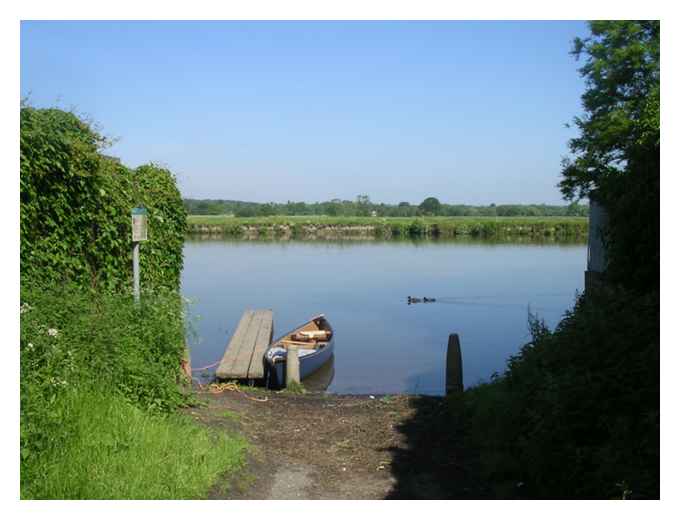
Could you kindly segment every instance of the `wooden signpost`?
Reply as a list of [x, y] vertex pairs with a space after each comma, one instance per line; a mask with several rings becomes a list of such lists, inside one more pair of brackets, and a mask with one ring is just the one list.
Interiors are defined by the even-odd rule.
[[132, 251], [133, 261], [133, 292], [135, 301], [139, 303], [140, 293], [139, 251], [140, 242], [148, 240], [148, 213], [145, 207], [136, 207], [132, 209], [132, 241], [133, 247]]

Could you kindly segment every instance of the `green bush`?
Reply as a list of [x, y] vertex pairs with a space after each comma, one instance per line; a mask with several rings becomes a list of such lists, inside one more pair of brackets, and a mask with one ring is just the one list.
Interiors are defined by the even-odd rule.
[[496, 492], [502, 496], [530, 496], [534, 498], [608, 498], [626, 496], [645, 498], [659, 497], [659, 334], [658, 293], [635, 299], [627, 291], [609, 288], [580, 299], [552, 333], [540, 321], [531, 320], [532, 341], [509, 360], [505, 374], [465, 392], [469, 441], [473, 449], [479, 453], [483, 478], [496, 485]]
[[411, 237], [420, 237], [426, 235], [427, 231], [427, 226], [424, 221], [417, 219], [411, 222], [408, 226], [408, 235]]
[[68, 282], [96, 289], [129, 290], [132, 276], [131, 241], [131, 208], [141, 204], [149, 209], [149, 240], [141, 246], [141, 282], [143, 287], [178, 289], [183, 260], [182, 253], [183, 238], [186, 231], [186, 214], [173, 175], [167, 170], [150, 164], [132, 170], [101, 154], [105, 139], [73, 114], [59, 110], [21, 107], [20, 216], [21, 243], [20, 252], [22, 282], [50, 284]]

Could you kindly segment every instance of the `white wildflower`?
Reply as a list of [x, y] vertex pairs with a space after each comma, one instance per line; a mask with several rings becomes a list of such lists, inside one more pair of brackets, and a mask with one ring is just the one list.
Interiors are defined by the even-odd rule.
[[20, 306], [20, 314], [27, 312], [33, 308], [26, 302]]
[[54, 328], [51, 328], [47, 330], [47, 333], [49, 336], [56, 337], [58, 336], [58, 330]]

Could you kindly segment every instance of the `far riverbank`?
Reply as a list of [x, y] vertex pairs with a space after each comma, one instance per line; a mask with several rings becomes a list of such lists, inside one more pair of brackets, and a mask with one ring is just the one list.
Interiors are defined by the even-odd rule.
[[586, 238], [588, 231], [588, 219], [584, 217], [421, 217], [417, 218], [385, 217], [284, 216], [245, 218], [225, 215], [189, 215], [187, 233], [192, 236], [208, 235], [247, 239], [258, 238], [312, 238], [325, 239], [354, 238], [358, 237], [387, 239], [408, 237], [413, 238], [444, 238], [467, 237], [497, 238], [501, 237], [564, 238]]

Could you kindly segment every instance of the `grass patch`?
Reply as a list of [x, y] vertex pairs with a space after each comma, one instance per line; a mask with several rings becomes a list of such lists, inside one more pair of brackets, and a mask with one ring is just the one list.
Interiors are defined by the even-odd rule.
[[302, 383], [294, 382], [296, 381], [292, 381], [287, 384], [285, 390], [286, 393], [299, 395], [307, 393], [307, 391]]
[[55, 405], [53, 411], [59, 414], [69, 433], [64, 444], [54, 446], [40, 457], [31, 482], [22, 492], [22, 498], [57, 499], [187, 499], [202, 498], [223, 473], [237, 470], [244, 464], [246, 443], [241, 437], [211, 431], [194, 423], [190, 418], [176, 414], [158, 415], [145, 413], [120, 397], [96, 391], [73, 391], [63, 396]]

